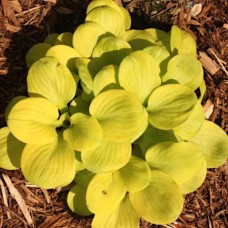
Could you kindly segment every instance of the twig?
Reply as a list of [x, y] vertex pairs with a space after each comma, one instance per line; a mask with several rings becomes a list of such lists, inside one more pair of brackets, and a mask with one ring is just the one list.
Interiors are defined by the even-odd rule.
[[52, 203], [51, 202], [50, 197], [47, 190], [45, 189], [41, 189], [45, 197], [48, 204]]
[[35, 7], [34, 7], [30, 9], [23, 11], [20, 13], [16, 14], [17, 17], [23, 15], [31, 13], [34, 11], [38, 10], [44, 7], [45, 6], [37, 6]]
[[16, 201], [28, 223], [29, 224], [31, 225], [33, 222], [31, 216], [29, 212], [28, 207], [25, 203], [25, 202], [21, 195], [18, 191], [14, 186], [10, 179], [7, 175], [3, 174], [2, 175], [2, 176], [8, 188], [11, 195]]
[[[8, 203], [7, 198], [6, 190], [1, 178], [0, 179], [0, 184], [2, 193], [3, 201], [4, 205], [8, 207]], [[10, 215], [9, 211], [6, 211], [7, 218], [10, 219], [11, 219], [11, 215]]]
[[177, 3], [176, 3], [171, 6], [155, 14], [150, 17], [151, 19], [155, 17], [164, 13], [172, 8], [177, 5], [179, 4]]
[[210, 51], [214, 56], [220, 65], [222, 69], [226, 74], [228, 77], [228, 72], [224, 66], [224, 64], [222, 62], [214, 52], [211, 48]]

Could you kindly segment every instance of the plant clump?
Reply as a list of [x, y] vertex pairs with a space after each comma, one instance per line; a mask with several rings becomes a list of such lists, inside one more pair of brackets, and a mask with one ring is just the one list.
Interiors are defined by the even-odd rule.
[[[26, 62], [29, 69], [27, 79], [28, 97], [19, 96], [12, 99], [5, 111], [7, 126], [0, 129], [0, 167], [11, 170], [20, 168], [26, 179], [33, 184], [48, 189], [75, 184], [68, 193], [67, 202], [71, 210], [82, 216], [94, 215], [92, 228], [130, 228], [139, 227], [140, 217], [154, 224], [167, 224], [175, 221], [181, 213], [183, 206], [183, 196], [196, 190], [205, 180], [207, 168], [216, 168], [226, 161], [228, 154], [228, 141], [226, 133], [215, 124], [205, 119], [201, 103], [205, 92], [205, 85], [201, 63], [197, 60], [196, 43], [192, 36], [174, 25], [169, 33], [153, 28], [142, 30], [131, 29], [131, 19], [128, 11], [111, 0], [94, 0], [88, 5], [85, 21], [73, 33], [51, 34], [41, 43], [36, 44], [27, 53]], [[196, 89], [201, 93], [196, 96]]]

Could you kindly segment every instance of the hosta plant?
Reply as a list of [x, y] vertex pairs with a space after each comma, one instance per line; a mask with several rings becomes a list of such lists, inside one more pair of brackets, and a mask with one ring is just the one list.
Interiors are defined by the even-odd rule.
[[88, 5], [85, 21], [73, 33], [51, 34], [41, 43], [34, 45], [27, 54], [26, 61], [29, 68], [27, 79], [28, 96], [15, 97], [6, 108], [6, 118], [7, 126], [0, 129], [0, 167], [11, 170], [20, 168], [26, 179], [33, 184], [48, 189], [75, 184], [68, 193], [67, 202], [71, 210], [83, 216], [94, 214], [92, 228], [131, 228], [138, 227], [140, 217], [154, 224], [167, 224], [176, 220], [183, 209], [183, 195], [195, 191], [205, 180], [207, 168], [216, 168], [226, 161], [228, 154], [228, 141], [226, 133], [215, 124], [204, 119], [204, 113], [201, 103], [205, 90], [202, 65], [197, 59], [196, 44], [192, 36], [174, 25], [169, 33], [153, 28], [142, 30], [130, 29], [131, 19], [128, 11], [111, 0], [94, 0]]

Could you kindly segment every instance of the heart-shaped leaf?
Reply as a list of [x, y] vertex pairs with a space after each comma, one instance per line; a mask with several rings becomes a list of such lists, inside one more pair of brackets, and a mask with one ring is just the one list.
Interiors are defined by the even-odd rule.
[[73, 179], [75, 175], [76, 170], [75, 161], [75, 156], [73, 148], [64, 140], [61, 135], [61, 134], [53, 140], [47, 144], [36, 145], [32, 144], [27, 144], [24, 149], [21, 159], [21, 166], [23, 174], [29, 182], [38, 186], [45, 189], [54, 188], [61, 186], [65, 186], [69, 184]]
[[122, 87], [127, 91], [134, 93], [139, 99], [142, 104], [143, 104], [153, 90], [161, 84], [161, 80], [159, 75], [160, 71], [158, 63], [149, 55], [146, 53], [142, 51], [136, 51], [124, 58], [120, 65], [119, 70], [119, 82]]
[[99, 39], [105, 35], [106, 33], [105, 29], [100, 25], [94, 22], [90, 21], [86, 21], [86, 22], [77, 27], [73, 35], [73, 45], [74, 47], [78, 52], [83, 57], [89, 58], [91, 55], [93, 50]]
[[100, 94], [94, 98], [90, 105], [89, 112], [97, 119], [101, 126], [106, 140], [116, 142], [133, 141], [139, 137], [143, 133], [146, 128], [148, 124], [147, 119], [147, 113], [144, 108], [140, 103], [136, 96], [126, 91], [122, 90], [109, 90]]
[[72, 100], [75, 95], [76, 91], [76, 84], [74, 79], [67, 67], [59, 63], [56, 59], [49, 57], [44, 57], [33, 64], [28, 73], [27, 80], [28, 88], [28, 92], [30, 96], [41, 96], [46, 98], [54, 104], [61, 110], [63, 109], [67, 109], [68, 102]]
[[10, 112], [7, 118], [7, 124], [15, 137], [21, 141], [25, 143], [34, 144], [43, 144], [48, 143], [57, 137], [56, 128], [60, 126], [58, 119], [59, 115], [57, 107], [54, 104], [43, 98], [36, 97], [27, 98], [22, 100], [18, 102], [12, 107]]
[[120, 184], [120, 181], [116, 182], [114, 178], [112, 173], [105, 173], [103, 174], [96, 174], [90, 182], [87, 189], [86, 198], [87, 205], [90, 211], [91, 211], [96, 214], [114, 211], [121, 202], [124, 197], [126, 193], [126, 188], [125, 190], [124, 184]]
[[111, 7], [103, 5], [103, 6], [96, 7], [88, 13], [85, 19], [85, 21], [92, 21], [101, 25], [106, 31], [107, 32], [109, 32], [118, 37], [123, 37], [124, 31], [125, 31], [125, 27], [124, 22], [123, 15], [115, 9]]
[[168, 224], [175, 221], [181, 213], [183, 206], [183, 199], [182, 194], [177, 184], [168, 175], [156, 170], [151, 170], [151, 176], [150, 185], [142, 191], [131, 193], [129, 195], [130, 202], [135, 210], [139, 216], [148, 221], [152, 223], [161, 225], [164, 224]]
[[131, 143], [129, 142], [124, 142], [118, 143], [107, 141], [102, 141], [102, 143], [97, 147], [93, 150], [87, 151], [83, 151], [82, 154], [82, 160], [85, 165], [87, 169], [95, 173], [107, 172], [116, 170], [124, 166], [129, 161], [131, 154]]
[[205, 161], [204, 157], [200, 149], [192, 144], [187, 142], [181, 142], [177, 143], [169, 142], [163, 142], [155, 145], [147, 150], [146, 155], [146, 159], [152, 169], [157, 169], [169, 175], [175, 180], [178, 185], [181, 185], [187, 182], [197, 175], [204, 165]]
[[177, 55], [171, 59], [168, 64], [167, 69], [167, 73], [162, 77], [162, 81], [165, 83], [169, 83], [169, 81], [173, 81], [174, 80], [180, 84], [186, 85], [187, 86], [193, 90], [196, 90], [200, 85], [203, 79], [203, 69], [201, 64], [200, 61], [195, 58], [195, 56], [187, 55]]
[[189, 140], [189, 141], [193, 143], [202, 150], [202, 152], [206, 160], [208, 169], [209, 168], [217, 168], [217, 167], [222, 165], [226, 160], [228, 156], [228, 138], [226, 134], [220, 127], [213, 123], [209, 121], [205, 120], [202, 126], [202, 127], [194, 137]]
[[194, 92], [186, 86], [178, 84], [170, 84], [161, 86], [153, 91], [149, 98], [148, 105], [147, 109], [149, 114], [149, 122], [155, 127], [160, 129], [167, 130], [177, 127], [188, 119], [197, 101], [197, 98]]
[[93, 220], [92, 223], [92, 227], [95, 228], [123, 228], [138, 228], [139, 226], [139, 216], [135, 211], [132, 206], [127, 195], [125, 197], [114, 211], [110, 212], [100, 213], [95, 215]]

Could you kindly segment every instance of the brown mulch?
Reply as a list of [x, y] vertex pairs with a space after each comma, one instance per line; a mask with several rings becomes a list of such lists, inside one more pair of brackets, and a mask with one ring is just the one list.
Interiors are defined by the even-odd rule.
[[[154, 27], [169, 31], [172, 24], [176, 24], [193, 35], [197, 40], [199, 56], [205, 70], [205, 78], [207, 86], [207, 92], [203, 102], [208, 118], [220, 126], [228, 133], [228, 60], [228, 0], [222, 0], [188, 0], [162, 0], [158, 1], [144, 0], [115, 0], [124, 5], [131, 13], [133, 23], [132, 27], [140, 29], [148, 27]], [[34, 44], [42, 41], [48, 33], [55, 32], [73, 31], [77, 26], [83, 22], [85, 15], [85, 10], [90, 0], [1, 0], [0, 11], [0, 127], [5, 126], [4, 113], [5, 107], [14, 96], [26, 94], [26, 80], [27, 68], [25, 62], [25, 55], [29, 48]], [[0, 226], [9, 228], [34, 227], [44, 228], [53, 227], [69, 228], [73, 227], [84, 228], [90, 227], [91, 217], [87, 218], [80, 217], [70, 212], [66, 204], [66, 191], [50, 190], [46, 191], [30, 185], [23, 177], [20, 171], [7, 171], [0, 169]], [[185, 205], [182, 213], [177, 221], [171, 225], [159, 227], [191, 228], [228, 228], [228, 162], [217, 169], [208, 170], [207, 178], [204, 184], [194, 193], [185, 196]], [[20, 193], [25, 203], [23, 207], [18, 203], [7, 182], [4, 177], [9, 177], [16, 190]], [[202, 3], [202, 10], [197, 16], [192, 16], [191, 9], [197, 3]], [[28, 225], [28, 220], [23, 213], [25, 209], [29, 210], [32, 220], [32, 225]], [[141, 227], [158, 227], [142, 220]]]

